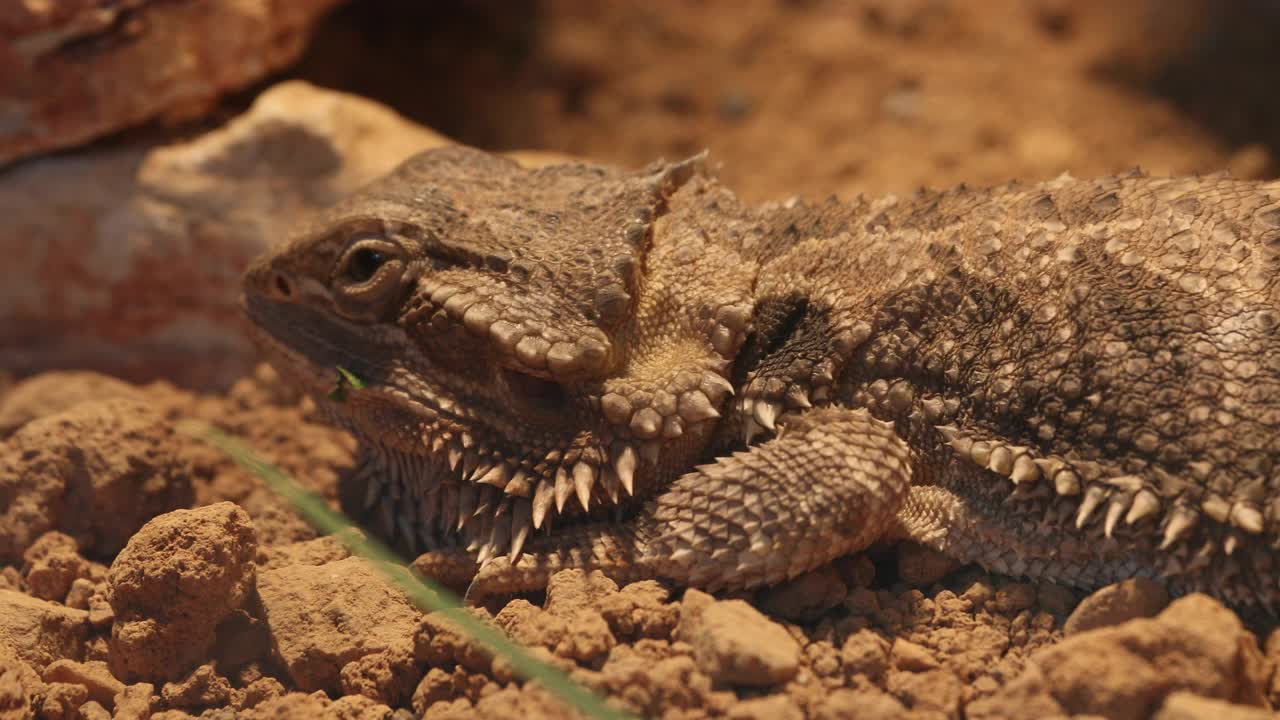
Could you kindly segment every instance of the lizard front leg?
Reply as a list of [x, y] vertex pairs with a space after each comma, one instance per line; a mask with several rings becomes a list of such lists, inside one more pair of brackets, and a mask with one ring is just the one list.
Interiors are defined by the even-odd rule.
[[[812, 411], [780, 425], [779, 437], [697, 468], [678, 478], [627, 523], [596, 523], [564, 528], [555, 534], [532, 540], [514, 566], [506, 557], [494, 558], [481, 568], [467, 591], [468, 602], [482, 602], [486, 597], [542, 589], [553, 572], [572, 567], [599, 569], [620, 582], [654, 577], [710, 590], [750, 588], [782, 581], [869, 545], [889, 529], [907, 492], [911, 475], [911, 453], [889, 424], [874, 419], [864, 410], [831, 408]], [[447, 552], [420, 557], [416, 567], [430, 575], [435, 568], [456, 574], [457, 560]]]

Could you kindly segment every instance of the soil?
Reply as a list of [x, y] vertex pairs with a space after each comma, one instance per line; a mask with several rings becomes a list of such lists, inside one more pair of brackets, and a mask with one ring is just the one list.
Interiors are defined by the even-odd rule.
[[[378, 99], [462, 141], [493, 149], [542, 148], [632, 165], [710, 148], [728, 182], [749, 199], [909, 191], [916, 187], [1110, 173], [1137, 165], [1158, 173], [1230, 170], [1246, 177], [1274, 176], [1280, 132], [1274, 87], [1276, 11], [1273, 3], [1026, 1], [868, 0], [859, 2], [695, 3], [355, 3], [322, 24], [306, 56], [289, 74]], [[161, 380], [140, 386], [86, 372], [51, 372], [0, 385], [0, 718], [561, 717], [565, 709], [433, 615], [424, 616], [331, 538], [322, 538], [258, 480], [213, 449], [177, 431], [178, 419], [201, 419], [240, 437], [336, 507], [359, 509], [363, 490], [350, 482], [355, 446], [350, 436], [326, 426], [264, 366], [223, 394], [198, 394]], [[683, 718], [1269, 717], [1280, 701], [1280, 638], [1273, 620], [1244, 619], [1203, 595], [1170, 600], [1156, 583], [1132, 580], [1093, 594], [956, 567], [919, 547], [881, 547], [761, 593], [725, 598], [644, 581], [621, 587], [598, 574], [558, 573], [544, 594], [474, 610], [621, 707], [645, 716]]]

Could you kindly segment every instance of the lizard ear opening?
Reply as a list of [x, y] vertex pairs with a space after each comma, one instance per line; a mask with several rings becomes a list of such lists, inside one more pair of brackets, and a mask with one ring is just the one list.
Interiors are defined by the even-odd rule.
[[508, 368], [503, 371], [503, 381], [509, 391], [511, 400], [527, 411], [561, 414], [565, 412], [569, 402], [564, 388], [560, 383]]

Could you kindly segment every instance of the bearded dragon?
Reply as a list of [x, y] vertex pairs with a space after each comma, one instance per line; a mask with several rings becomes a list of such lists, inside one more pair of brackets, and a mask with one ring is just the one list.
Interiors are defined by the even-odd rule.
[[[384, 536], [423, 556], [418, 566], [474, 574], [470, 597], [540, 589], [556, 568], [594, 566], [621, 580], [655, 578], [711, 589], [745, 589], [778, 583], [882, 539], [906, 538], [993, 571], [1089, 588], [1136, 575], [1159, 577], [1177, 593], [1203, 589], [1238, 607], [1272, 608], [1280, 593], [1275, 556], [1280, 534], [1280, 185], [1224, 177], [1151, 178], [1140, 174], [894, 196], [748, 206], [717, 181], [704, 156], [629, 171], [586, 162], [531, 169], [472, 148], [429, 150], [331, 208], [247, 270], [243, 301], [257, 341], [282, 376], [312, 394], [320, 410], [362, 442], [365, 503]], [[331, 395], [343, 376], [360, 382]]]

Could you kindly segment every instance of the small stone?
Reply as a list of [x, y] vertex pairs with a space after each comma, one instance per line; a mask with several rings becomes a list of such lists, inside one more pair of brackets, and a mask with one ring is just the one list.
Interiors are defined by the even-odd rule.
[[1063, 586], [1049, 582], [1040, 582], [1037, 588], [1037, 604], [1044, 610], [1060, 618], [1067, 615], [1077, 604], [1077, 597], [1073, 591]]
[[[179, 445], [172, 422], [157, 409], [135, 398], [118, 398], [82, 402], [60, 412], [26, 422], [0, 449], [0, 494], [9, 499], [0, 508], [0, 560], [17, 560], [42, 535], [54, 529], [74, 538], [86, 552], [107, 556], [118, 551], [141, 526], [155, 515], [193, 502], [190, 462], [175, 451]], [[78, 569], [68, 573], [60, 571], [39, 581], [65, 583], [53, 597], [61, 601]], [[55, 565], [41, 569], [42, 573], [57, 570]]]
[[992, 694], [969, 703], [965, 708], [967, 720], [1034, 720], [1066, 718], [1067, 714], [1051, 694], [1046, 680], [1038, 665], [1029, 664], [1022, 673]]
[[250, 683], [239, 698], [237, 709], [244, 710], [251, 709], [268, 700], [286, 695], [287, 691], [282, 683], [274, 677], [262, 677]]
[[106, 709], [103, 705], [94, 700], [89, 700], [79, 707], [78, 715], [81, 720], [112, 720], [112, 713]]
[[1135, 618], [1153, 617], [1165, 608], [1169, 602], [1168, 592], [1163, 585], [1149, 578], [1137, 577], [1103, 587], [1084, 598], [1068, 618], [1063, 627], [1064, 635], [1068, 637], [1091, 629], [1113, 626]]
[[816, 720], [896, 720], [907, 716], [908, 711], [899, 701], [873, 684], [853, 689], [843, 688], [832, 693], [818, 707], [815, 716]]
[[921, 672], [911, 672], [895, 671], [889, 674], [887, 685], [889, 692], [915, 711], [934, 711], [949, 717], [957, 717], [961, 698], [964, 692], [964, 685], [956, 675], [945, 669], [937, 669]]
[[33, 717], [40, 704], [39, 699], [45, 692], [45, 686], [35, 671], [6, 644], [0, 640], [0, 718], [7, 720], [25, 719]]
[[731, 708], [727, 716], [731, 720], [803, 720], [804, 714], [792, 699], [785, 695], [778, 694], [740, 701]]
[[[96, 590], [96, 585], [90, 580], [86, 578], [77, 578], [71, 584], [64, 601], [65, 605], [72, 608], [89, 611], [90, 609], [90, 602]], [[90, 622], [97, 626], [97, 623], [93, 623], [92, 617]]]
[[216, 672], [212, 664], [203, 664], [181, 681], [166, 683], [161, 690], [160, 695], [165, 705], [171, 708], [196, 709], [211, 708], [226, 704], [232, 697], [232, 689], [228, 680]]
[[676, 637], [691, 644], [697, 666], [715, 681], [732, 685], [765, 686], [787, 681], [796, 675], [802, 649], [787, 630], [741, 600], [716, 601], [700, 591], [689, 589], [686, 593]]
[[41, 708], [40, 714], [42, 718], [65, 719], [77, 718], [80, 707], [88, 701], [88, 690], [83, 685], [57, 682], [46, 684], [44, 697]]
[[125, 689], [125, 685], [111, 674], [106, 663], [98, 661], [84, 662], [77, 662], [69, 660], [58, 660], [46, 667], [42, 673], [42, 679], [46, 682], [59, 682], [79, 684], [86, 687], [90, 699], [109, 707], [113, 706], [115, 695]]
[[125, 687], [113, 697], [113, 701], [115, 716], [115, 720], [147, 720], [151, 717], [154, 686], [150, 683], [138, 683]]
[[1268, 669], [1254, 636], [1243, 625], [1238, 616], [1217, 601], [1202, 594], [1190, 594], [1172, 603], [1155, 618], [1137, 618], [1117, 625], [1080, 632], [1034, 653], [1020, 675], [974, 709], [974, 716], [999, 717], [1001, 708], [1049, 708], [1048, 697], [1057, 703], [1066, 715], [1092, 715], [1123, 720], [1135, 720], [1150, 717], [1171, 693], [1182, 689], [1203, 697], [1254, 705], [1265, 705]]
[[31, 420], [64, 411], [82, 402], [108, 399], [118, 397], [140, 398], [142, 393], [138, 388], [112, 377], [89, 371], [50, 371], [40, 373], [19, 382], [0, 397], [0, 438], [7, 437]]
[[403, 705], [410, 699], [422, 675], [414, 658], [412, 642], [407, 638], [385, 651], [365, 655], [344, 665], [340, 673], [340, 687], [344, 695], [362, 695], [383, 704], [393, 707]]
[[893, 667], [899, 670], [910, 672], [923, 672], [936, 669], [940, 667], [939, 663], [927, 649], [913, 642], [898, 638], [894, 642], [890, 651], [890, 660]]
[[1037, 592], [1034, 586], [1026, 583], [1010, 583], [997, 590], [990, 609], [996, 612], [1013, 614], [1033, 607], [1037, 597]]
[[885, 675], [890, 663], [890, 643], [874, 631], [869, 629], [862, 629], [849, 636], [841, 648], [841, 660], [846, 673], [851, 679], [857, 676], [862, 676], [876, 683]]
[[79, 554], [76, 540], [63, 533], [54, 531], [42, 534], [23, 554], [24, 566], [23, 572], [29, 592], [34, 596], [45, 600], [62, 601], [68, 594], [75, 580], [87, 580], [90, 573], [90, 563]]

